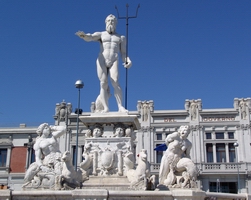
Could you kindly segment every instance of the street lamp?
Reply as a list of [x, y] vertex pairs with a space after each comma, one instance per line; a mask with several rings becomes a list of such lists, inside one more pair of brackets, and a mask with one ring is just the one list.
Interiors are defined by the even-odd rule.
[[236, 141], [234, 144], [236, 155], [237, 170], [238, 178], [238, 192], [239, 194], [240, 184], [239, 173], [239, 169], [238, 156], [237, 149], [239, 145]]
[[77, 122], [76, 137], [76, 145], [75, 152], [76, 150], [75, 155], [75, 171], [77, 171], [77, 166], [78, 150], [78, 138], [79, 126], [79, 122], [80, 106], [80, 89], [82, 89], [84, 85], [82, 81], [83, 80], [77, 80], [75, 84], [75, 86], [78, 90], [78, 103], [77, 118]]

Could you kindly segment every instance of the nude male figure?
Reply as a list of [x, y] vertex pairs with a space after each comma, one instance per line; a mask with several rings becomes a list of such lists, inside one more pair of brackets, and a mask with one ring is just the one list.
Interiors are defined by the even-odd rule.
[[183, 156], [189, 158], [190, 158], [190, 152], [192, 145], [190, 141], [187, 138], [189, 134], [190, 130], [188, 126], [181, 126], [178, 131], [170, 134], [166, 137], [165, 142], [167, 146], [168, 147], [161, 160], [161, 162], [159, 174], [159, 183], [167, 185], [171, 184], [168, 179], [168, 175], [169, 173], [174, 171], [176, 166], [178, 162], [182, 157]]
[[38, 173], [46, 174], [48, 175], [46, 179], [46, 181], [51, 174], [58, 173], [56, 165], [60, 162], [61, 156], [61, 154], [59, 150], [59, 143], [56, 139], [60, 137], [67, 132], [65, 126], [50, 126], [46, 123], [43, 123], [38, 127], [36, 133], [37, 131], [38, 136], [35, 143], [33, 147], [35, 152], [35, 162], [31, 164], [25, 174], [24, 181], [25, 182], [24, 186], [28, 185], [34, 178]]
[[119, 69], [118, 71], [119, 58], [118, 54], [120, 53], [125, 68], [130, 68], [132, 64], [128, 56], [126, 59], [126, 40], [125, 36], [120, 35], [116, 33], [116, 29], [117, 21], [116, 17], [113, 15], [108, 15], [105, 21], [106, 25], [106, 31], [100, 32], [96, 32], [92, 34], [88, 33], [87, 34], [82, 31], [76, 32], [76, 35], [88, 42], [91, 41], [100, 41], [100, 50], [99, 55], [96, 62], [97, 67], [97, 71], [98, 77], [100, 81], [100, 99], [102, 103], [104, 108], [101, 112], [105, 113], [109, 111], [108, 101], [109, 97], [108, 88], [108, 73], [110, 76], [111, 83], [114, 89], [114, 95], [116, 99], [118, 106], [118, 112], [128, 112], [122, 105], [122, 91], [118, 81], [119, 77]]
[[61, 154], [59, 150], [59, 144], [57, 140], [57, 138], [58, 138], [64, 134], [66, 130], [64, 126], [50, 126], [46, 123], [45, 123], [43, 124], [42, 124], [38, 127], [37, 132], [39, 136], [36, 140], [35, 144], [34, 145], [36, 164], [37, 162], [38, 167], [44, 171], [48, 172], [48, 167], [51, 161], [57, 158], [54, 156], [58, 153], [60, 157], [62, 155]]

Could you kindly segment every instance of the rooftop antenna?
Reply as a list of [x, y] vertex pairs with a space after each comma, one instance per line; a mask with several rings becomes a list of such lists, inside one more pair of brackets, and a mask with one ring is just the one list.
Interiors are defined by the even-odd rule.
[[[129, 26], [128, 20], [131, 18], [137, 18], [138, 12], [138, 10], [140, 6], [140, 5], [139, 3], [136, 11], [136, 15], [134, 16], [128, 16], [128, 10], [129, 6], [127, 2], [126, 7], [126, 15], [125, 17], [121, 17], [119, 14], [119, 12], [117, 7], [115, 4], [115, 8], [117, 11], [118, 19], [126, 19], [126, 40], [127, 38], [126, 47], [126, 63], [127, 65], [128, 49], [128, 24]], [[125, 107], [127, 110], [127, 91], [128, 75], [128, 70], [126, 67], [126, 79], [125, 94]]]

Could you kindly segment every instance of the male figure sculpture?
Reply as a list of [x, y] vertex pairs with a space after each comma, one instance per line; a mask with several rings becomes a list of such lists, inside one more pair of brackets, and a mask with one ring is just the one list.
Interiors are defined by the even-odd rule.
[[105, 21], [106, 25], [106, 31], [100, 32], [96, 32], [92, 34], [88, 33], [87, 34], [82, 31], [76, 32], [76, 35], [88, 42], [91, 41], [100, 41], [100, 50], [99, 55], [96, 62], [97, 67], [97, 71], [98, 77], [100, 81], [100, 99], [102, 103], [104, 108], [101, 112], [105, 113], [109, 111], [108, 100], [109, 96], [108, 87], [108, 74], [110, 74], [111, 83], [114, 89], [114, 95], [116, 99], [118, 106], [118, 112], [128, 112], [122, 105], [122, 91], [118, 81], [119, 77], [119, 73], [118, 68], [119, 59], [118, 54], [120, 53], [122, 58], [123, 64], [125, 68], [130, 68], [132, 64], [130, 60], [126, 55], [126, 40], [125, 36], [120, 35], [116, 33], [116, 29], [117, 21], [116, 17], [113, 15], [108, 15]]
[[[161, 160], [160, 170], [159, 175], [159, 184], [166, 185], [166, 186], [173, 185], [175, 185], [174, 184], [176, 180], [174, 172], [177, 171], [182, 171], [186, 169], [186, 171], [196, 171], [196, 168], [193, 163], [191, 165], [190, 159], [190, 152], [192, 145], [192, 144], [187, 138], [189, 134], [190, 130], [188, 126], [181, 126], [178, 131], [168, 135], [165, 140], [165, 142], [167, 146], [168, 147]], [[185, 159], [186, 163], [190, 164], [188, 167], [183, 164], [181, 167], [179, 162], [182, 162], [185, 156]], [[193, 178], [195, 173], [190, 173], [191, 179]], [[185, 168], [189, 168], [189, 170], [188, 170]]]
[[61, 169], [60, 164], [61, 158], [61, 154], [59, 150], [59, 142], [56, 140], [60, 137], [66, 132], [66, 128], [63, 126], [50, 126], [46, 123], [42, 123], [37, 129], [36, 133], [37, 131], [38, 136], [34, 145], [35, 157], [35, 162], [31, 164], [26, 172], [24, 179], [24, 187], [30, 184], [31, 187], [39, 186], [44, 187], [51, 187], [54, 183], [55, 176], [61, 174]]

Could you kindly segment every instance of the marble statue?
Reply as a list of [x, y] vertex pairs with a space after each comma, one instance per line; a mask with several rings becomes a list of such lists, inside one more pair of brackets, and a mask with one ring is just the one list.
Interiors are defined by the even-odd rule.
[[198, 116], [198, 111], [201, 111], [202, 110], [202, 106], [201, 99], [193, 100], [195, 99], [191, 100], [186, 99], [185, 104], [185, 108], [188, 112], [189, 110], [189, 112], [191, 116], [191, 120], [196, 120]]
[[72, 105], [71, 103], [67, 103], [67, 105], [65, 101], [61, 102], [60, 104], [58, 103], [56, 104], [55, 113], [56, 118], [57, 116], [58, 126], [61, 121], [65, 121], [67, 116], [71, 114], [72, 110]]
[[190, 104], [191, 114], [191, 120], [195, 120], [197, 117], [197, 108], [198, 106], [196, 101], [194, 100], [192, 100]]
[[72, 159], [71, 155], [69, 151], [65, 151], [67, 152], [64, 152], [61, 158], [62, 164], [62, 170], [60, 174], [61, 175], [56, 176], [55, 185], [55, 189], [60, 190], [69, 190], [81, 187], [82, 182], [83, 180], [82, 176], [82, 172], [81, 168], [78, 170], [76, 172], [72, 163]]
[[247, 110], [246, 112], [247, 108], [247, 104], [245, 100], [243, 99], [241, 99], [239, 103], [239, 105], [241, 113], [241, 117], [242, 119], [246, 119], [247, 115]]
[[80, 168], [81, 168], [83, 173], [82, 174], [83, 181], [84, 181], [89, 179], [89, 175], [92, 173], [93, 159], [93, 155], [90, 154], [91, 143], [90, 143], [86, 145], [85, 144], [83, 155], [82, 153], [83, 160], [80, 164]]
[[142, 122], [146, 122], [150, 120], [149, 115], [150, 113], [154, 111], [154, 105], [152, 100], [148, 101], [138, 101], [137, 104], [137, 110], [141, 116]]
[[[93, 112], [98, 113], [102, 112], [104, 109], [104, 107], [102, 101], [102, 95], [101, 97], [100, 93], [96, 99], [95, 104], [94, 102], [94, 107]], [[110, 90], [108, 85], [107, 91], [108, 96], [108, 100], [111, 96]]]
[[86, 134], [87, 139], [88, 138], [92, 137], [92, 130], [91, 129], [87, 129]]
[[95, 138], [102, 137], [103, 131], [103, 127], [99, 125], [95, 125], [97, 126], [93, 129], [93, 134], [92, 132], [93, 138]]
[[30, 185], [31, 187], [35, 186], [38, 187], [41, 185], [48, 187], [54, 184], [55, 175], [60, 174], [60, 169], [61, 154], [59, 150], [59, 145], [57, 140], [61, 135], [65, 134], [65, 126], [50, 126], [46, 123], [42, 123], [37, 129], [36, 133], [37, 131], [38, 136], [33, 147], [35, 151], [35, 162], [31, 164], [25, 175], [24, 182], [25, 182], [24, 186]]
[[[98, 77], [100, 81], [100, 93], [98, 97], [98, 100], [101, 104], [97, 110], [103, 113], [109, 112], [108, 100], [110, 95], [108, 89], [108, 74], [110, 77], [111, 83], [114, 89], [114, 95], [116, 99], [118, 107], [118, 112], [128, 112], [122, 105], [122, 92], [121, 88], [119, 84], [119, 69], [118, 71], [119, 63], [119, 58], [118, 54], [120, 53], [122, 58], [123, 64], [125, 68], [130, 68], [132, 64], [128, 56], [126, 58], [126, 40], [125, 36], [120, 35], [116, 32], [117, 18], [113, 15], [108, 15], [105, 21], [106, 25], [106, 31], [96, 32], [92, 34], [88, 33], [87, 34], [82, 31], [76, 32], [76, 35], [88, 42], [91, 41], [96, 41], [100, 42], [100, 52], [96, 62], [97, 67], [97, 71]], [[99, 109], [102, 108], [102, 110]]]
[[119, 124], [114, 128], [114, 133], [113, 137], [122, 137], [126, 134], [125, 133], [123, 125]]
[[[69, 153], [70, 152], [66, 152], [62, 155], [59, 149], [59, 142], [56, 140], [66, 132], [66, 126], [50, 126], [46, 123], [42, 123], [37, 129], [36, 133], [37, 131], [38, 136], [33, 147], [35, 151], [35, 162], [31, 164], [25, 174], [24, 181], [23, 189], [68, 189], [73, 189], [80, 186], [79, 181], [77, 184], [76, 181], [77, 179], [73, 175], [70, 180], [67, 175], [66, 168], [65, 164], [72, 163]], [[69, 185], [72, 187], [65, 188], [63, 187]], [[68, 168], [71, 165], [67, 165]], [[66, 160], [66, 155], [68, 156]]]
[[187, 138], [189, 134], [190, 130], [188, 126], [181, 126], [178, 131], [168, 135], [165, 140], [167, 147], [167, 149], [164, 154], [161, 160], [160, 170], [159, 175], [159, 185], [164, 185], [168, 187], [194, 188], [197, 186], [195, 182], [197, 178], [198, 171], [195, 165], [190, 158], [190, 152], [192, 145], [190, 141]]
[[144, 149], [142, 149], [139, 154], [138, 157], [138, 164], [136, 168], [137, 169], [133, 169], [134, 166], [133, 161], [135, 160], [131, 160], [129, 159], [133, 159], [132, 154], [129, 153], [124, 159], [125, 165], [127, 169], [127, 177], [129, 181], [131, 184], [130, 188], [136, 190], [140, 190], [155, 189], [155, 175], [150, 176], [150, 172], [149, 163], [147, 160], [147, 151]]

